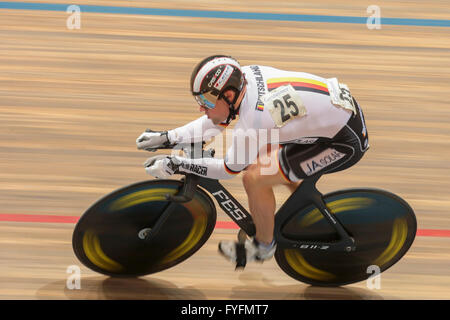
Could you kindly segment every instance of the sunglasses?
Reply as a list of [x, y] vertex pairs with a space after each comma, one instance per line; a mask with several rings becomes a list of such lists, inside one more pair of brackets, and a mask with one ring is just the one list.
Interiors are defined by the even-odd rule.
[[218, 100], [218, 96], [215, 96], [209, 92], [205, 92], [207, 93], [199, 94], [194, 96], [197, 102], [200, 106], [205, 107], [211, 109], [213, 109], [215, 106], [216, 101]]

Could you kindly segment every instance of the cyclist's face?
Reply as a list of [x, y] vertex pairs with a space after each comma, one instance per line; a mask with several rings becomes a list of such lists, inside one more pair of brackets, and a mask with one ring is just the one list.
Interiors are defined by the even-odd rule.
[[[218, 124], [225, 121], [228, 117], [229, 113], [229, 107], [228, 105], [223, 98], [216, 101], [215, 106], [214, 108], [207, 108], [202, 106], [201, 105], [199, 110], [207, 115], [208, 119], [212, 120], [214, 124]], [[230, 91], [225, 92], [224, 94], [227, 98], [229, 101], [233, 101], [234, 97], [234, 92], [230, 90]]]

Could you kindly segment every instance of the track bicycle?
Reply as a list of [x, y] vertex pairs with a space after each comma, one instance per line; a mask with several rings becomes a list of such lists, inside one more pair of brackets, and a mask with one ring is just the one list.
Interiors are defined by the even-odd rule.
[[[213, 196], [219, 206], [239, 227], [238, 239], [242, 247], [246, 238], [254, 236], [256, 231], [250, 214], [219, 181], [187, 173], [182, 179], [157, 179], [136, 183], [119, 189], [98, 200], [82, 215], [75, 227], [72, 242], [75, 255], [87, 267], [96, 272], [114, 277], [139, 277], [159, 272], [175, 266], [189, 258], [202, 247], [211, 235], [216, 225], [216, 207]], [[276, 213], [274, 235], [277, 245], [275, 259], [280, 268], [292, 278], [305, 283], [318, 286], [341, 286], [365, 280], [371, 275], [368, 271], [368, 267], [375, 266], [382, 272], [391, 267], [405, 255], [415, 239], [417, 224], [414, 212], [405, 200], [388, 191], [370, 188], [362, 188], [341, 190], [323, 195], [315, 186], [322, 175], [317, 175], [304, 180], [285, 202]], [[214, 150], [204, 150], [204, 143], [170, 146], [165, 148], [181, 148], [189, 158], [214, 156]], [[236, 267], [245, 267], [245, 256], [239, 255]]]

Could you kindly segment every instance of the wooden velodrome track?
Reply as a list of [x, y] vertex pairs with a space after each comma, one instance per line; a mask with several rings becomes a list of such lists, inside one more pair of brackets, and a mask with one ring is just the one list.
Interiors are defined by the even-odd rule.
[[[381, 29], [369, 30], [365, 23], [345, 23], [223, 18], [90, 12], [81, 12], [81, 28], [71, 30], [65, 25], [69, 14], [65, 10], [25, 9], [5, 9], [0, 7], [0, 299], [377, 299], [450, 299], [450, 197], [450, 112], [448, 107], [450, 75], [450, 30], [448, 26], [381, 25]], [[74, 222], [97, 199], [119, 187], [147, 179], [142, 163], [150, 154], [136, 150], [135, 139], [146, 128], [161, 130], [179, 126], [201, 115], [188, 91], [191, 69], [203, 56], [224, 52], [238, 58], [242, 65], [259, 64], [313, 73], [326, 77], [337, 77], [348, 84], [364, 109], [372, 148], [354, 168], [322, 178], [318, 188], [323, 192], [344, 188], [365, 186], [390, 190], [408, 201], [417, 213], [419, 232], [411, 249], [402, 261], [381, 275], [381, 289], [369, 289], [364, 282], [339, 288], [317, 288], [295, 281], [283, 273], [273, 261], [249, 266], [242, 272], [235, 272], [233, 266], [217, 254], [217, 241], [234, 237], [237, 230], [218, 227], [206, 245], [190, 259], [170, 270], [133, 280], [116, 280], [97, 274], [82, 266], [73, 254], [71, 240]], [[359, 1], [357, 7], [350, 1], [277, 1], [275, 9], [272, 1], [194, 1], [80, 1], [76, 4], [86, 5], [321, 15], [325, 16], [368, 17], [366, 10], [372, 1]], [[448, 19], [450, 8], [447, 1], [377, 1], [383, 17], [414, 19]], [[66, 287], [67, 269], [71, 264], [81, 267], [81, 290], [70, 290]], [[247, 200], [239, 176], [223, 183], [246, 206]], [[276, 188], [278, 206], [288, 196], [286, 188]], [[218, 221], [230, 221], [227, 216], [219, 212]], [[45, 3], [68, 4], [62, 0], [46, 0]]]

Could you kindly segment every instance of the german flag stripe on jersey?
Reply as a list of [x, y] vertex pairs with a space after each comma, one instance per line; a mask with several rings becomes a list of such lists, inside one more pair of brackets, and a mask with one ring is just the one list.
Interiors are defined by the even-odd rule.
[[286, 181], [286, 182], [290, 183], [292, 182], [285, 173], [283, 169], [280, 161], [279, 152], [282, 151], [283, 145], [279, 145], [279, 149], [277, 151], [277, 155], [278, 163], [279, 173], [280, 171], [283, 177]]
[[326, 83], [319, 81], [305, 78], [287, 77], [279, 78], [268, 79], [267, 84], [269, 92], [281, 86], [288, 85], [288, 84], [292, 85], [295, 90], [303, 91], [307, 91], [314, 92], [322, 94], [329, 95], [329, 92]]
[[229, 168], [228, 167], [224, 161], [224, 167], [226, 172], [229, 174], [235, 175], [240, 173], [240, 171], [234, 171]]

